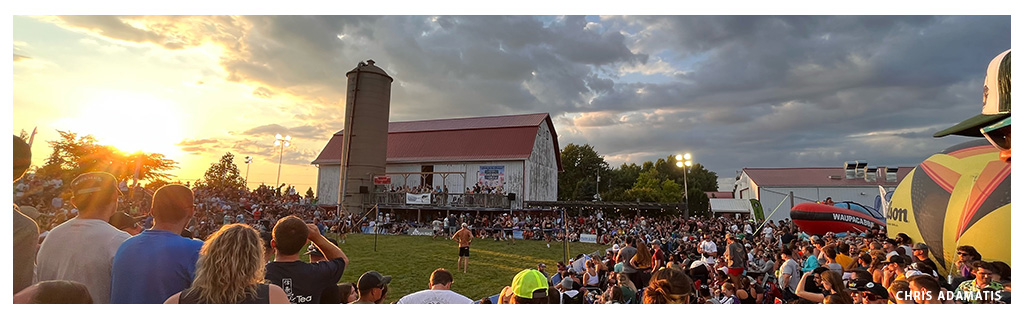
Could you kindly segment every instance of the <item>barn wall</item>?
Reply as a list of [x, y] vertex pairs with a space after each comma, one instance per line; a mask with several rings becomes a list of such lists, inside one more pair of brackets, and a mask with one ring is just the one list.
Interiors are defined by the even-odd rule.
[[557, 167], [556, 147], [550, 131], [547, 125], [540, 125], [538, 132], [530, 158], [526, 162], [526, 172], [528, 180], [525, 191], [525, 200], [530, 201], [557, 201], [558, 172]]

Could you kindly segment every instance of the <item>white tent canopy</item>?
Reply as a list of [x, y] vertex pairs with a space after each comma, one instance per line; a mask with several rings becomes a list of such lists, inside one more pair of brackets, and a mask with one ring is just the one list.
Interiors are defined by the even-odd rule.
[[715, 213], [746, 213], [748, 214], [752, 212], [750, 201], [749, 199], [713, 199], [710, 199], [711, 210]]

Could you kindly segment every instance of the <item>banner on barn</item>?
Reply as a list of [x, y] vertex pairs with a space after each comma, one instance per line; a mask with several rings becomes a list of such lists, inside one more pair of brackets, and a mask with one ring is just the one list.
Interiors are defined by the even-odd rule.
[[505, 181], [505, 166], [501, 165], [499, 166], [480, 166], [478, 173], [478, 183], [485, 187], [496, 187], [504, 185]]
[[416, 194], [406, 193], [406, 200], [407, 204], [423, 205], [427, 205], [431, 203], [431, 193], [421, 194]]

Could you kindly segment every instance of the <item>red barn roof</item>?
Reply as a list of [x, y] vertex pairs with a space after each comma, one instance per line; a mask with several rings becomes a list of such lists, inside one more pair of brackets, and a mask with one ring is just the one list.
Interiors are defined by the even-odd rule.
[[[558, 171], [562, 170], [560, 151], [552, 121], [547, 113], [484, 117], [426, 120], [389, 123], [387, 163], [510, 160], [525, 160], [532, 154], [535, 141], [540, 125], [547, 125], [552, 136]], [[340, 164], [343, 131], [338, 131], [330, 140], [312, 164]]]
[[896, 182], [887, 182], [883, 176], [879, 176], [875, 182], [867, 182], [863, 178], [845, 179], [845, 169], [841, 167], [831, 168], [822, 168], [744, 168], [744, 172], [759, 186], [789, 186], [793, 187], [828, 186], [848, 187], [855, 186], [896, 186], [914, 167], [898, 167]]

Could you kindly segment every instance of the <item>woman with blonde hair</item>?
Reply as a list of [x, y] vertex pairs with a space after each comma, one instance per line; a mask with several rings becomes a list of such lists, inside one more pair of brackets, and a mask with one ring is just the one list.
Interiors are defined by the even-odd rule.
[[649, 286], [644, 290], [643, 299], [643, 304], [688, 304], [694, 291], [694, 283], [686, 274], [670, 268], [664, 268], [653, 273]]
[[622, 273], [615, 273], [617, 277], [618, 281], [618, 286], [622, 291], [623, 299], [625, 303], [629, 304], [633, 304], [637, 303], [636, 296], [637, 292], [637, 288], [629, 278], [628, 274]]
[[599, 288], [599, 278], [600, 280], [598, 269], [596, 263], [594, 259], [588, 259], [585, 263], [586, 269], [583, 275], [583, 281], [584, 287], [588, 287]]
[[250, 226], [243, 224], [232, 224], [223, 226], [216, 232], [208, 237], [201, 249], [194, 280], [190, 288], [184, 290], [168, 298], [164, 303], [175, 304], [256, 304], [262, 303], [289, 304], [288, 297], [279, 286], [264, 283], [265, 266], [263, 262], [264, 249], [259, 234]]
[[650, 279], [653, 265], [653, 257], [651, 251], [645, 242], [638, 239], [637, 251], [633, 258], [628, 261], [632, 267], [636, 269], [634, 277], [634, 283], [636, 286], [643, 287], [647, 286]]

